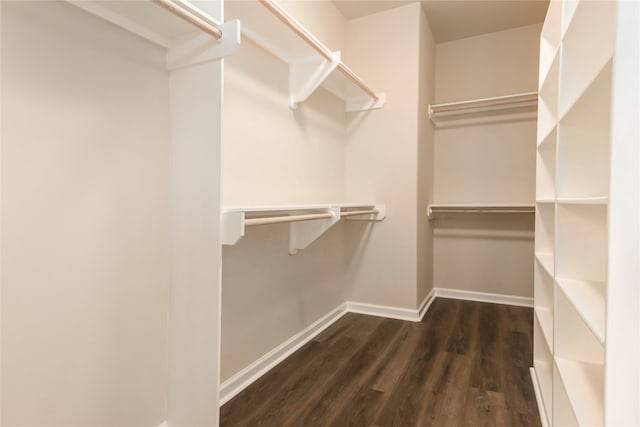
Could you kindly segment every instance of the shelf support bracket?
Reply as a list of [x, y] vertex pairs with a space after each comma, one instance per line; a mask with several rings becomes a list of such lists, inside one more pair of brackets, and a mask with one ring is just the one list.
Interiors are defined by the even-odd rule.
[[213, 39], [210, 35], [201, 33], [186, 40], [168, 49], [167, 58], [167, 69], [171, 71], [182, 68], [195, 65], [218, 60], [234, 53], [240, 45], [241, 41], [241, 26], [239, 20], [230, 20], [218, 26], [222, 32], [222, 38], [218, 40]]
[[302, 61], [290, 64], [289, 71], [289, 105], [291, 109], [296, 109], [299, 103], [306, 101], [325, 80], [337, 67], [341, 60], [341, 56], [340, 52], [332, 52], [332, 60], [328, 61], [321, 57], [309, 59]]
[[289, 255], [295, 255], [298, 251], [307, 247], [340, 220], [340, 207], [328, 208], [327, 211], [332, 214], [332, 218], [323, 219], [301, 222], [296, 222], [290, 223], [289, 250]]
[[353, 96], [347, 97], [346, 102], [346, 112], [352, 112], [365, 111], [383, 108], [386, 102], [386, 93], [375, 93], [378, 98], [377, 101], [368, 96]]
[[222, 236], [221, 240], [223, 245], [235, 245], [245, 235], [245, 212], [223, 212], [222, 217]]
[[386, 215], [385, 205], [375, 205], [373, 208], [377, 210], [377, 213], [366, 215], [351, 216], [344, 218], [348, 221], [375, 221], [379, 222], [385, 219]]

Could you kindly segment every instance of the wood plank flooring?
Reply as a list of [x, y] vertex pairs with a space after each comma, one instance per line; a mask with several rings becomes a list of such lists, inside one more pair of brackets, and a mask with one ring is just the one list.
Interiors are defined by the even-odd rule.
[[501, 305], [436, 298], [422, 323], [416, 323], [348, 313], [317, 337], [227, 403], [221, 409], [221, 423], [222, 427], [241, 426], [364, 426], [368, 427], [455, 426], [541, 426], [529, 371], [532, 361], [532, 309]]

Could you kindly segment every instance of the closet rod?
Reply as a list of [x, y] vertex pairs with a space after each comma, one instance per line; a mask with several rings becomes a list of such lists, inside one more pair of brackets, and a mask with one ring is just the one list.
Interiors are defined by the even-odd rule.
[[359, 215], [372, 214], [376, 214], [380, 212], [376, 209], [371, 209], [367, 210], [363, 210], [345, 211], [341, 212], [340, 215], [341, 217], [345, 217]]
[[[333, 58], [332, 52], [328, 49], [311, 34], [307, 32], [304, 28], [283, 9], [271, 0], [259, 0], [259, 2], [275, 15], [279, 19], [303, 39], [308, 44], [327, 60], [332, 62]], [[337, 67], [342, 73], [376, 101], [380, 98], [348, 67], [341, 61]]]
[[335, 217], [332, 213], [320, 213], [318, 214], [290, 215], [273, 217], [257, 218], [245, 219], [244, 224], [246, 226], [251, 226], [271, 224], [294, 222], [306, 221], [320, 219], [327, 219]]
[[218, 40], [222, 38], [222, 32], [211, 19], [198, 10], [187, 3], [180, 0], [151, 0], [161, 6], [173, 14], [188, 22]]
[[532, 105], [537, 102], [538, 95], [535, 91], [530, 93], [525, 93], [498, 97], [479, 99], [467, 101], [454, 102], [441, 104], [435, 104], [430, 106], [430, 113], [432, 116], [440, 113], [455, 113], [453, 112], [474, 109], [488, 109], [498, 107], [506, 107], [511, 105], [520, 104]]

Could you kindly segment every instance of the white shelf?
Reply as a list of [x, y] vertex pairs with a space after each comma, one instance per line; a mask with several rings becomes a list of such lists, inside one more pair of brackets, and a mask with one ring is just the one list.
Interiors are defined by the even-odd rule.
[[556, 195], [556, 149], [557, 129], [555, 126], [550, 133], [545, 137], [539, 145], [536, 155], [536, 196], [538, 199], [551, 200], [555, 199]]
[[490, 112], [519, 109], [536, 106], [538, 102], [538, 97], [536, 92], [527, 92], [518, 94], [486, 98], [428, 105], [429, 117], [436, 123], [438, 118]]
[[604, 363], [604, 347], [568, 298], [561, 289], [557, 289], [554, 293], [554, 356], [576, 361], [599, 364]]
[[582, 96], [560, 121], [559, 128], [561, 139], [558, 143], [557, 178], [557, 198], [582, 198], [608, 196], [610, 113], [608, 109], [611, 86], [611, 64], [609, 64]]
[[553, 419], [552, 426], [565, 427], [580, 427], [575, 415], [573, 408], [564, 385], [557, 368], [557, 365], [554, 364], [553, 375]]
[[615, 21], [616, 3], [612, 1], [579, 1], [576, 6], [562, 42], [562, 63], [561, 80], [562, 92], [559, 98], [561, 116], [569, 109], [601, 71], [612, 56], [615, 43]]
[[605, 342], [605, 316], [606, 294], [606, 287], [604, 282], [584, 281], [558, 278], [557, 281], [558, 286], [573, 305], [576, 311], [582, 318], [585, 323], [603, 345]]
[[549, 276], [554, 278], [554, 255], [551, 253], [536, 253], [535, 256], [536, 259], [544, 269]]
[[598, 364], [579, 362], [558, 357], [556, 357], [556, 364], [563, 384], [577, 420], [580, 426], [600, 426], [604, 425], [604, 365]]
[[555, 251], [554, 247], [555, 225], [555, 206], [552, 204], [543, 204], [538, 206], [535, 217], [535, 228], [536, 232], [535, 245], [535, 253], [554, 253]]
[[560, 66], [559, 68], [560, 58], [559, 53], [556, 53], [546, 77], [539, 91], [538, 116], [538, 136], [546, 135], [556, 126], [558, 118], [558, 100], [559, 78]]
[[553, 325], [553, 314], [551, 310], [540, 308], [535, 308], [534, 311], [537, 318], [543, 335], [547, 346], [550, 350], [554, 348], [553, 344], [554, 340]]
[[535, 213], [535, 205], [509, 204], [457, 204], [430, 204], [427, 208], [427, 213], [429, 217], [439, 214], [530, 214]]
[[244, 37], [272, 54], [289, 65], [290, 71], [289, 79], [290, 107], [295, 109], [299, 103], [305, 101], [320, 85], [345, 102], [346, 112], [368, 110], [382, 108], [386, 101], [384, 93], [375, 93], [342, 62], [340, 52], [332, 52], [302, 25], [289, 15], [275, 1], [232, 1], [225, 3], [225, 14], [228, 18], [241, 20]]
[[542, 413], [547, 417], [548, 425], [551, 425], [550, 417], [552, 413], [552, 408], [553, 404], [552, 400], [553, 376], [553, 362], [552, 351], [548, 344], [546, 337], [544, 337], [541, 327], [535, 316], [534, 325], [534, 366], [536, 377], [538, 381], [539, 389], [544, 407]]
[[290, 236], [289, 243], [289, 253], [293, 255], [305, 248], [317, 239], [341, 219], [367, 221], [382, 221], [385, 217], [385, 206], [373, 203], [338, 203], [330, 204], [240, 206], [226, 207], [222, 209], [222, 245], [236, 245], [245, 234], [246, 227], [258, 225], [279, 224], [288, 224]]
[[558, 0], [552, 0], [549, 5], [541, 34], [539, 71], [540, 81], [539, 88], [545, 79], [549, 70], [554, 57], [559, 49], [561, 37], [560, 30], [560, 26], [562, 10], [562, 2]]
[[557, 237], [556, 256], [556, 273], [558, 277], [577, 280], [598, 281], [606, 281], [607, 261], [607, 205], [599, 204], [558, 204], [556, 210], [556, 231]]
[[67, 0], [68, 2], [93, 15], [98, 17], [167, 49], [167, 56], [166, 65], [168, 70], [174, 70], [220, 59], [233, 53], [240, 46], [240, 26], [238, 21], [229, 21], [225, 23], [221, 23], [189, 2], [185, 2], [180, 6], [176, 6], [184, 14], [197, 17], [203, 27], [221, 31], [222, 36], [219, 40], [209, 33], [191, 23], [179, 13], [173, 13], [153, 1], [105, 1], [83, 0]]
[[595, 196], [593, 197], [571, 198], [558, 198], [557, 201], [558, 204], [565, 204], [586, 205], [606, 205], [608, 202], [608, 196]]

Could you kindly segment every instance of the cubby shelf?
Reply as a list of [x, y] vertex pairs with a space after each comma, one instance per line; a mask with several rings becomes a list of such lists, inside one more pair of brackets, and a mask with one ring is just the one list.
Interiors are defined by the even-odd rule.
[[295, 110], [298, 104], [307, 100], [316, 89], [321, 86], [345, 102], [346, 112], [361, 111], [382, 108], [386, 101], [385, 94], [374, 92], [343, 62], [339, 51], [331, 51], [302, 25], [289, 15], [274, 0], [225, 1], [225, 13], [228, 18], [241, 20], [243, 36], [289, 65], [289, 106]]
[[[553, 360], [552, 351], [548, 344], [548, 339], [543, 335], [542, 328], [536, 315], [534, 322], [534, 353], [534, 371], [540, 391], [543, 406], [546, 410], [545, 416], [541, 417], [541, 421], [547, 421], [546, 425], [551, 425], [550, 417], [552, 412], [552, 398], [553, 376]], [[542, 339], [538, 338], [542, 335]]]
[[554, 277], [554, 255], [551, 253], [536, 253], [535, 256], [536, 259], [544, 269], [549, 276]]
[[605, 311], [606, 287], [604, 282], [576, 280], [558, 278], [556, 282], [558, 286], [572, 304], [577, 313], [581, 316], [584, 322], [603, 345], [605, 341]]
[[[612, 1], [578, 1], [573, 10], [571, 20], [568, 24], [562, 40], [562, 58], [561, 83], [562, 89], [559, 99], [561, 117], [590, 85], [606, 64], [612, 58], [615, 42], [615, 21], [616, 3]], [[593, 30], [598, 27], [598, 31]]]
[[600, 426], [604, 424], [604, 410], [603, 406], [604, 398], [604, 365], [600, 364], [583, 362], [557, 357], [555, 360], [558, 371], [577, 421], [580, 426]]
[[538, 320], [541, 330], [546, 342], [547, 347], [550, 349], [554, 349], [553, 342], [554, 337], [553, 332], [553, 314], [551, 310], [540, 308], [535, 308], [534, 311]]

